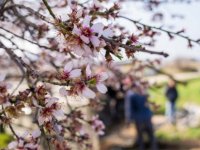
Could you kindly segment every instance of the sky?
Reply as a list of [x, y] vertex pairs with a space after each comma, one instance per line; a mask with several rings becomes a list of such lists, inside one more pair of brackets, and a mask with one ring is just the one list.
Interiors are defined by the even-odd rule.
[[[200, 37], [200, 2], [194, 2], [190, 4], [186, 3], [180, 3], [178, 2], [174, 3], [164, 4], [159, 7], [156, 12], [160, 12], [164, 13], [165, 16], [163, 21], [161, 22], [151, 22], [152, 14], [153, 13], [149, 13], [144, 7], [141, 3], [126, 2], [126, 3], [122, 5], [123, 10], [122, 8], [121, 14], [133, 19], [140, 20], [141, 22], [155, 26], [159, 26], [164, 25], [163, 27], [166, 29], [172, 30], [173, 31], [177, 31], [184, 28], [187, 32], [183, 33], [189, 36], [194, 39], [199, 39]], [[194, 46], [192, 49], [187, 47], [187, 41], [181, 38], [177, 37], [173, 40], [169, 40], [169, 37], [165, 34], [164, 33], [156, 39], [158, 40], [158, 41], [155, 47], [151, 47], [148, 49], [167, 52], [167, 53], [171, 56], [167, 58], [163, 58], [159, 56], [154, 56], [149, 54], [145, 54], [139, 53], [135, 56], [141, 59], [153, 59], [158, 58], [163, 60], [166, 61], [178, 58], [191, 58], [200, 60], [200, 45], [194, 44]], [[130, 31], [134, 33], [134, 31], [133, 24], [127, 21], [123, 20], [119, 20], [119, 23], [126, 26]], [[179, 18], [174, 18], [174, 19], [170, 16], [173, 14], [178, 14], [184, 16], [183, 20]]]
[[[163, 27], [166, 29], [177, 31], [183, 28], [187, 31], [184, 33], [194, 39], [199, 39], [200, 37], [200, 1], [198, 2], [194, 2], [190, 4], [186, 3], [182, 3], [178, 2], [174, 3], [164, 4], [160, 6], [156, 10], [156, 12], [160, 12], [164, 13], [164, 20], [161, 22], [153, 22], [151, 21], [152, 15], [153, 14], [148, 12], [150, 11], [145, 10], [144, 5], [143, 5], [139, 2], [131, 2], [132, 0], [127, 1], [129, 2], [124, 2], [122, 6], [121, 15], [123, 15], [136, 20], [139, 20], [144, 23], [155, 26], [159, 26], [164, 25]], [[151, 47], [147, 49], [158, 51], [163, 51], [169, 54], [170, 55], [168, 58], [164, 58], [160, 56], [142, 53], [138, 53], [137, 52], [136, 57], [140, 59], [153, 59], [157, 58], [162, 60], [163, 61], [169, 61], [173, 59], [180, 58], [192, 58], [200, 60], [200, 45], [194, 44], [194, 47], [192, 49], [187, 47], [187, 41], [181, 38], [177, 37], [173, 40], [169, 40], [169, 38], [164, 32], [161, 36], [157, 37], [158, 42], [157, 43], [155, 47]], [[122, 20], [118, 20], [118, 23], [125, 26], [131, 33], [135, 33], [134, 26], [131, 22], [121, 19]], [[184, 16], [184, 19], [176, 18], [174, 20], [171, 16], [172, 14], [176, 14]], [[22, 47], [26, 47], [30, 46], [25, 43], [20, 43], [24, 46]], [[173, 24], [173, 29], [172, 27]]]

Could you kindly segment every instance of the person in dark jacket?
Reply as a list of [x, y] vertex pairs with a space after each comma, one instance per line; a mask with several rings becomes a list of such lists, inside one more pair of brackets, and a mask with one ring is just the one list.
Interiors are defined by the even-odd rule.
[[134, 122], [136, 127], [137, 133], [137, 141], [136, 141], [138, 145], [140, 150], [144, 150], [144, 141], [143, 134], [146, 133], [149, 139], [151, 147], [152, 150], [157, 150], [156, 139], [154, 135], [153, 125], [151, 120], [152, 116], [152, 113], [147, 103], [147, 96], [137, 93], [135, 87], [134, 88], [127, 91], [125, 99], [125, 113], [126, 121], [129, 123]]
[[167, 99], [166, 106], [166, 114], [167, 118], [170, 123], [175, 124], [176, 122], [176, 114], [175, 116], [176, 110], [176, 104], [178, 96], [178, 93], [175, 82], [172, 80], [171, 79], [168, 83], [167, 88], [165, 94]]

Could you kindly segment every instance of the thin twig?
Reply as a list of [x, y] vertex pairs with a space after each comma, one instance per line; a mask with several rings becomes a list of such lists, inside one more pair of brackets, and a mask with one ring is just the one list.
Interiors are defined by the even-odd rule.
[[104, 40], [112, 44], [113, 45], [121, 47], [127, 49], [135, 51], [135, 52], [140, 51], [138, 52], [143, 52], [153, 54], [161, 55], [165, 57], [168, 57], [168, 54], [164, 52], [159, 52], [148, 50], [143, 47], [139, 47], [127, 45], [122, 43], [119, 43], [111, 39], [104, 38]]
[[23, 75], [21, 79], [15, 88], [12, 92], [11, 95], [13, 95], [17, 90], [23, 82], [25, 78], [25, 75]]
[[178, 32], [175, 32], [164, 29], [162, 27], [158, 27], [152, 26], [142, 23], [139, 21], [137, 21], [133, 19], [127, 18], [129, 17], [121, 16], [119, 14], [118, 18], [122, 18], [132, 22], [133, 23], [137, 25], [137, 24], [140, 25], [145, 26], [143, 27], [148, 27], [148, 28], [157, 30], [167, 33], [169, 35], [174, 35], [182, 38], [187, 40], [191, 42], [193, 42], [199, 45], [200, 45], [200, 40], [196, 40], [189, 38], [191, 37], [185, 36], [183, 35]]
[[0, 27], [0, 29], [1, 29], [15, 36], [16, 37], [26, 41], [30, 43], [38, 46], [39, 47], [51, 50], [55, 50], [51, 48], [43, 45], [40, 45], [40, 44], [30, 40], [22, 37], [6, 29], [2, 27]]
[[17, 7], [23, 9], [25, 9], [39, 18], [44, 21], [50, 24], [54, 24], [48, 20], [46, 16], [43, 15], [29, 7], [22, 5], [16, 4], [12, 4], [14, 5], [8, 5], [10, 6], [6, 7], [4, 11], [7, 9], [9, 9], [13, 7]]
[[56, 19], [56, 17], [52, 10], [51, 9], [51, 8], [46, 0], [42, 0], [47, 9], [52, 17], [55, 19]]
[[[14, 130], [14, 129], [10, 123], [8, 123], [8, 125], [11, 131], [16, 138], [19, 139], [19, 137]], [[7, 117], [6, 112], [5, 114], [5, 110], [2, 104], [2, 108], [4, 116]]]

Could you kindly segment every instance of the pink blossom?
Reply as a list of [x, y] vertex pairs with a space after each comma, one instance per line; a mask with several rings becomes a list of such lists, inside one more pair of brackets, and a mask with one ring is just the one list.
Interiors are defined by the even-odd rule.
[[64, 69], [63, 76], [61, 76], [65, 79], [72, 78], [76, 78], [80, 76], [81, 74], [81, 69], [73, 69], [73, 65], [72, 62], [68, 62], [64, 67]]
[[86, 16], [83, 21], [82, 25], [79, 29], [75, 24], [72, 32], [72, 33], [78, 36], [84, 43], [89, 44], [91, 42], [94, 47], [99, 47], [100, 45], [100, 36], [102, 35], [107, 38], [113, 36], [112, 30], [109, 29], [111, 28], [108, 28], [104, 30], [102, 29], [104, 29], [104, 25], [101, 23], [96, 23], [91, 26], [90, 25], [91, 21], [91, 17], [90, 16]]
[[105, 126], [101, 120], [99, 120], [99, 116], [97, 115], [95, 116], [93, 116], [92, 119], [91, 123], [92, 127], [99, 135], [103, 135], [104, 133], [104, 131], [103, 131], [105, 128]]
[[108, 74], [104, 72], [98, 73], [100, 74], [92, 75], [91, 70], [89, 64], [86, 68], [86, 75], [89, 81], [94, 81], [96, 86], [97, 90], [102, 93], [106, 93], [107, 91], [107, 87], [103, 84], [103, 80], [104, 81], [108, 78]]
[[92, 55], [92, 51], [90, 47], [83, 43], [75, 45], [73, 47], [73, 52], [79, 56], [85, 56], [86, 57]]
[[79, 95], [90, 99], [91, 98], [95, 98], [96, 94], [89, 88], [85, 85], [86, 84], [82, 82], [78, 82], [75, 86], [75, 90], [76, 89], [78, 90], [76, 91], [78, 94]]
[[36, 130], [34, 130], [31, 135], [33, 138], [37, 138], [41, 135], [41, 131], [38, 129]]
[[53, 98], [48, 98], [46, 99], [46, 103], [45, 107], [39, 109], [38, 117], [38, 121], [39, 125], [45, 124], [44, 123], [52, 120], [54, 118], [52, 117], [59, 118], [65, 118], [64, 112], [62, 111], [61, 106], [58, 102], [58, 98], [52, 97]]
[[95, 98], [96, 94], [89, 88], [86, 86], [81, 90], [83, 91], [80, 91], [80, 94], [85, 97], [88, 98]]
[[8, 144], [8, 149], [11, 150], [29, 150], [27, 149], [32, 150], [38, 149], [38, 145], [37, 140], [40, 136], [41, 135], [41, 131], [38, 129], [36, 130], [31, 133], [30, 133], [27, 131], [21, 136], [20, 137], [17, 141], [13, 141]]
[[68, 94], [68, 92], [65, 87], [61, 87], [59, 90], [60, 95], [65, 96], [69, 95]]

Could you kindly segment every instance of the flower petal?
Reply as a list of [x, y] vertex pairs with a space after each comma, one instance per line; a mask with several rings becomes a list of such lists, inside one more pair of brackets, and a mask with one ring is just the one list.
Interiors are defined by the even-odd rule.
[[53, 104], [57, 102], [58, 102], [59, 99], [55, 97], [49, 97], [51, 98], [47, 98], [45, 102], [46, 102], [46, 107], [49, 107]]
[[100, 41], [98, 37], [96, 36], [92, 36], [90, 39], [90, 40], [92, 43], [94, 47], [99, 47], [100, 43]]
[[102, 34], [104, 26], [102, 23], [97, 23], [95, 24], [91, 27], [92, 31], [99, 34], [99, 36]]
[[38, 138], [41, 134], [41, 133], [40, 129], [36, 129], [38, 130], [34, 130], [32, 133], [33, 138]]
[[83, 9], [79, 9], [76, 14], [76, 18], [78, 18], [82, 17], [83, 13]]
[[63, 87], [59, 89], [59, 93], [63, 96], [67, 96], [68, 94], [67, 90]]
[[77, 7], [75, 3], [72, 2], [75, 0], [67, 0], [67, 2], [71, 9], [75, 9]]
[[21, 138], [18, 142], [18, 147], [23, 147], [24, 146], [24, 142]]
[[90, 77], [92, 73], [91, 74], [91, 70], [90, 65], [87, 65], [86, 70], [86, 76], [89, 77]]
[[90, 48], [90, 47], [85, 44], [83, 44], [84, 54], [82, 55], [87, 56], [88, 56], [92, 54], [92, 52]]
[[27, 143], [24, 147], [28, 149], [37, 149], [38, 145], [33, 143]]
[[0, 82], [1, 82], [5, 79], [6, 75], [4, 74], [0, 74]]
[[81, 47], [77, 45], [78, 46], [74, 46], [73, 49], [73, 51], [76, 55], [81, 56], [82, 56], [84, 52], [82, 48]]
[[82, 95], [87, 98], [95, 98], [96, 94], [90, 89], [87, 87], [85, 87], [82, 92]]
[[99, 82], [96, 86], [98, 91], [102, 93], [106, 93], [107, 92], [107, 88], [104, 84], [100, 83]]
[[80, 37], [82, 41], [86, 43], [87, 44], [89, 44], [89, 38], [83, 35], [80, 36]]
[[89, 27], [90, 25], [91, 17], [87, 15], [87, 17], [86, 15], [83, 21], [83, 25], [82, 23], [83, 27]]
[[102, 33], [105, 38], [109, 38], [114, 36], [113, 30], [112, 30], [109, 28], [106, 29], [102, 32], [104, 33]]
[[108, 78], [108, 74], [106, 72], [102, 72], [98, 75], [100, 75], [100, 77], [99, 81], [101, 82], [107, 79]]
[[10, 83], [6, 83], [6, 88], [8, 89], [12, 88], [12, 84]]
[[8, 144], [8, 149], [16, 149], [18, 144], [18, 142], [16, 141], [14, 141]]
[[37, 113], [39, 114], [38, 118], [38, 122], [40, 126], [44, 124], [45, 118], [39, 115], [41, 114]]
[[75, 24], [74, 27], [72, 31], [73, 34], [75, 34], [79, 36], [81, 35], [81, 31]]
[[66, 117], [64, 113], [61, 109], [54, 111], [53, 114], [56, 118], [65, 118]]
[[68, 73], [72, 70], [73, 66], [72, 62], [68, 62], [65, 66], [64, 68], [64, 72]]
[[76, 78], [80, 76], [81, 74], [81, 69], [75, 69], [71, 71], [70, 74], [70, 78]]
[[93, 0], [93, 5], [98, 8], [102, 8], [101, 3], [97, 0]]

